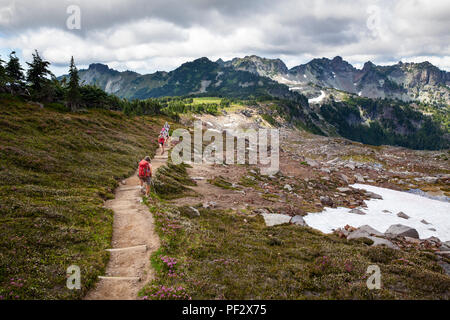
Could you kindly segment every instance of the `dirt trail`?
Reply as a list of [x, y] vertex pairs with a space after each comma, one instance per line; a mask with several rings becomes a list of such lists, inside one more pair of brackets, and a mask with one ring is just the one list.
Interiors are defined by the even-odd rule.
[[[132, 300], [137, 299], [139, 290], [154, 277], [150, 264], [150, 255], [159, 248], [159, 239], [154, 229], [153, 218], [146, 205], [141, 202], [142, 198], [138, 176], [135, 174], [124, 181], [126, 182], [115, 191], [115, 199], [107, 201], [106, 206], [114, 211], [112, 246], [110, 253], [110, 259], [107, 266], [105, 276], [100, 278], [95, 288], [86, 295], [85, 300]], [[161, 166], [167, 162], [167, 150], [162, 157], [157, 149], [157, 154], [152, 161], [153, 174]]]

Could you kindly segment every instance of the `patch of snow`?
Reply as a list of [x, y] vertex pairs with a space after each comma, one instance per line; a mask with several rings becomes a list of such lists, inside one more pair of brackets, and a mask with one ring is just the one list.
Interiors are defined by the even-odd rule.
[[320, 103], [326, 96], [326, 95], [324, 91], [321, 91], [321, 92], [320, 96], [316, 97], [317, 98], [308, 99], [308, 102], [311, 103]]
[[[369, 185], [359, 184], [355, 184], [350, 187], [366, 190], [381, 195], [384, 200], [375, 200], [377, 199], [366, 200], [367, 208], [359, 208], [367, 214], [363, 215], [353, 214], [349, 212], [351, 209], [342, 207], [334, 208], [326, 208], [322, 213], [309, 213], [304, 219], [308, 225], [325, 233], [331, 233], [333, 229], [342, 228], [347, 224], [355, 227], [359, 227], [363, 225], [368, 225], [384, 233], [392, 224], [402, 224], [414, 228], [418, 231], [420, 238], [423, 239], [433, 236], [437, 237], [442, 241], [450, 241], [450, 203], [430, 199], [414, 194]], [[407, 219], [403, 219], [397, 216], [400, 211], [405, 213], [411, 218]], [[420, 221], [424, 219], [431, 224], [427, 225]], [[382, 212], [388, 209], [391, 213]], [[431, 228], [437, 229], [436, 231], [428, 230]]]
[[361, 96], [362, 95], [362, 91], [361, 90], [358, 94], [358, 96]]

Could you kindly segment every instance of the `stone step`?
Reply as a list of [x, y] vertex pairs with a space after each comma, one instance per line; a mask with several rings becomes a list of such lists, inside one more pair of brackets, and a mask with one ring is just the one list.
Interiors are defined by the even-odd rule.
[[106, 249], [106, 251], [113, 252], [122, 251], [133, 250], [144, 249], [146, 252], [147, 248], [147, 245], [138, 245], [136, 246], [120, 248], [116, 248]]
[[99, 279], [108, 280], [116, 280], [133, 281], [141, 281], [141, 278], [139, 277], [127, 277], [109, 276], [98, 276]]
[[123, 191], [136, 190], [140, 189], [141, 188], [138, 184], [138, 186], [128, 187], [121, 187], [117, 190], [119, 191]]

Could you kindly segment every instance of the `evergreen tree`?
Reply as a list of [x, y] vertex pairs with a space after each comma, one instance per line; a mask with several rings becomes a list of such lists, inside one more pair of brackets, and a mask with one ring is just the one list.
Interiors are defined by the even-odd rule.
[[73, 112], [74, 111], [78, 108], [81, 100], [81, 98], [79, 83], [79, 78], [78, 71], [75, 65], [74, 60], [72, 55], [70, 66], [69, 75], [69, 79], [67, 97], [67, 104]]
[[9, 56], [9, 60], [6, 67], [6, 74], [10, 83], [12, 88], [19, 88], [23, 87], [23, 82], [25, 78], [24, 76], [23, 69], [20, 64], [19, 59], [16, 55], [15, 51], [12, 51]]
[[43, 60], [39, 55], [38, 51], [36, 49], [33, 55], [33, 61], [30, 63], [26, 62], [29, 67], [27, 71], [27, 82], [30, 83], [32, 89], [39, 95], [39, 91], [42, 90], [45, 85], [49, 83], [47, 76], [54, 76], [48, 68], [50, 64], [50, 62]]

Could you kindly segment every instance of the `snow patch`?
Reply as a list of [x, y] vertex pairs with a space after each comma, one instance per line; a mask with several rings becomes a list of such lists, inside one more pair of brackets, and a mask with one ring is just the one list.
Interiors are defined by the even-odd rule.
[[[358, 208], [367, 214], [363, 215], [353, 214], [349, 212], [351, 209], [342, 207], [334, 208], [326, 208], [322, 213], [309, 213], [304, 219], [308, 225], [325, 233], [331, 233], [334, 229], [341, 228], [348, 224], [354, 227], [359, 227], [363, 225], [368, 225], [381, 232], [385, 232], [392, 224], [402, 224], [414, 228], [418, 231], [420, 238], [423, 239], [433, 236], [437, 237], [442, 241], [450, 241], [450, 203], [426, 198], [418, 195], [369, 185], [359, 184], [355, 184], [350, 187], [364, 189], [382, 196], [384, 200], [379, 200], [373, 199], [365, 201], [368, 209]], [[403, 219], [396, 215], [401, 211], [408, 215], [410, 219]], [[424, 219], [431, 224], [427, 225], [420, 221]], [[391, 213], [382, 212], [388, 209]], [[437, 231], [428, 230], [431, 228]]]
[[308, 99], [308, 102], [311, 103], [319, 103], [324, 99], [326, 95], [324, 91], [321, 91], [321, 92], [320, 96], [316, 97], [317, 98]]

